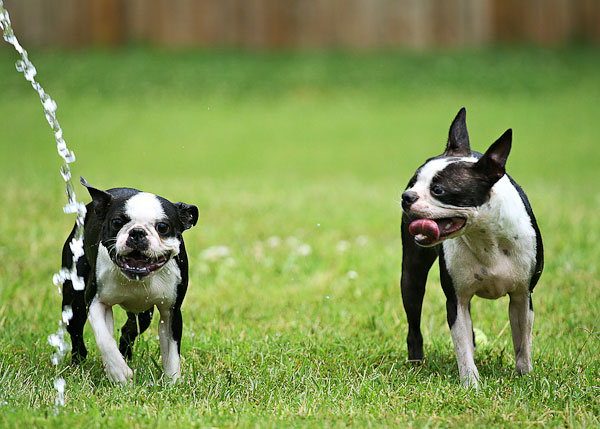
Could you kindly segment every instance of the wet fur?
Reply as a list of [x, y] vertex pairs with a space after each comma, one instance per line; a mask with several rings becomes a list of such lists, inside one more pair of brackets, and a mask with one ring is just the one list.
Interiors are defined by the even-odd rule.
[[[154, 308], [158, 308], [160, 314], [159, 335], [163, 367], [168, 377], [175, 382], [180, 375], [180, 347], [182, 328], [181, 305], [187, 289], [188, 279], [188, 261], [181, 233], [196, 223], [198, 215], [196, 207], [181, 203], [173, 204], [160, 197], [129, 188], [118, 188], [101, 191], [90, 186], [82, 179], [94, 200], [87, 205], [84, 234], [84, 256], [77, 261], [77, 272], [85, 280], [85, 291], [75, 290], [71, 281], [67, 280], [63, 286], [63, 310], [70, 307], [74, 314], [67, 327], [72, 341], [72, 358], [74, 363], [81, 363], [88, 353], [83, 340], [83, 329], [87, 318], [90, 322], [107, 374], [112, 381], [125, 383], [134, 376], [125, 359], [131, 358], [133, 344], [136, 337], [147, 329], [151, 321]], [[126, 240], [128, 233], [135, 228], [146, 231], [149, 254], [160, 254], [167, 251], [173, 256], [166, 264], [150, 275], [137, 279], [128, 278], [114, 262], [116, 255], [127, 247]], [[114, 327], [112, 309], [113, 305], [119, 305], [127, 311], [128, 318], [121, 331], [122, 335], [118, 348], [113, 336]], [[74, 228], [63, 247], [62, 267], [71, 268], [73, 260], [69, 245], [74, 232]], [[160, 236], [153, 227], [159, 221], [169, 222], [172, 229], [168, 235]], [[130, 221], [117, 230], [111, 230], [110, 220], [121, 216]]]

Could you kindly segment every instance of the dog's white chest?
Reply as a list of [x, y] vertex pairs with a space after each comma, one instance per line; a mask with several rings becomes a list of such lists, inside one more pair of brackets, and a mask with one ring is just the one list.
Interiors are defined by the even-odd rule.
[[443, 242], [444, 255], [448, 271], [453, 281], [458, 296], [468, 296], [477, 295], [484, 298], [495, 299], [513, 292], [525, 292], [529, 286], [536, 259], [536, 234], [521, 198], [508, 179], [504, 177], [494, 187], [494, 191], [489, 203], [484, 206], [465, 235]]
[[151, 276], [138, 281], [129, 279], [123, 275], [118, 267], [112, 262], [106, 248], [100, 243], [96, 268], [97, 294], [99, 300], [108, 305], [119, 305], [127, 311], [136, 313], [146, 310], [156, 305], [159, 309], [173, 307], [177, 294], [176, 289], [181, 280], [181, 271], [173, 259]]

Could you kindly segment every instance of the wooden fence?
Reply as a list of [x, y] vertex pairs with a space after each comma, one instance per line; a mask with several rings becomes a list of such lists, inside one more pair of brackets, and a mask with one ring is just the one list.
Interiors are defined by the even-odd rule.
[[584, 40], [600, 44], [600, 0], [4, 0], [17, 35], [26, 46], [64, 45], [68, 46], [111, 45], [132, 42], [145, 42], [169, 46], [224, 46], [263, 49], [294, 48], [332, 48], [370, 49], [384, 47], [400, 47], [423, 48], [441, 46], [479, 46], [496, 42], [526, 41], [547, 45], [564, 43], [574, 40]]

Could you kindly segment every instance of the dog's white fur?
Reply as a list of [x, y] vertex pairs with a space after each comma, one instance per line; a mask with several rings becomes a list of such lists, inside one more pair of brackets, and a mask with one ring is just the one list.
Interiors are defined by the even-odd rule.
[[464, 227], [450, 236], [442, 243], [447, 269], [452, 278], [457, 297], [457, 318], [451, 330], [461, 380], [464, 384], [477, 387], [479, 376], [474, 360], [474, 349], [472, 339], [472, 322], [469, 310], [469, 303], [474, 294], [492, 300], [508, 294], [510, 298], [509, 313], [517, 372], [523, 374], [532, 371], [531, 354], [532, 340], [533, 312], [529, 307], [529, 282], [535, 268], [532, 262], [536, 260], [536, 233], [517, 190], [505, 174], [492, 188], [489, 200], [479, 207], [460, 207], [448, 206], [436, 200], [429, 191], [432, 178], [450, 163], [458, 161], [476, 162], [475, 157], [435, 159], [426, 164], [419, 173], [415, 185], [410, 189], [418, 194], [419, 198], [411, 208], [412, 212], [421, 217], [432, 219], [459, 216], [464, 216], [467, 220]]
[[[88, 319], [92, 328], [99, 350], [109, 377], [112, 381], [125, 383], [134, 376], [119, 350], [114, 337], [114, 328], [112, 306], [119, 305], [127, 311], [137, 313], [156, 306], [160, 312], [159, 337], [163, 368], [168, 377], [175, 381], [180, 377], [180, 360], [176, 342], [173, 338], [171, 327], [171, 311], [177, 296], [176, 286], [181, 280], [181, 273], [176, 261], [172, 258], [162, 267], [152, 274], [139, 280], [132, 280], [126, 277], [110, 258], [108, 250], [100, 243], [96, 267], [97, 293], [89, 307]], [[155, 229], [155, 223], [165, 218], [165, 214], [156, 195], [145, 193], [138, 193], [126, 203], [126, 214], [132, 220], [124, 225], [117, 235], [116, 248], [117, 253], [128, 251], [126, 242], [129, 231], [133, 228], [142, 228], [146, 230], [149, 243], [148, 255], [160, 255], [168, 252], [174, 257], [179, 251], [180, 241], [175, 238], [162, 239]]]

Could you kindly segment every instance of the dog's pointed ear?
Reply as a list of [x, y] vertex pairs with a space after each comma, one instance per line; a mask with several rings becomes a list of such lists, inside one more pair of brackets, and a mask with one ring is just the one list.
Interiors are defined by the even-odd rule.
[[444, 156], [457, 156], [462, 157], [471, 156], [469, 137], [466, 124], [466, 110], [464, 107], [460, 109], [452, 123], [449, 132], [448, 140]]
[[179, 202], [174, 205], [177, 207], [180, 221], [181, 221], [185, 230], [189, 229], [197, 223], [199, 215], [199, 212], [197, 207], [193, 205], [189, 205], [182, 202]]
[[93, 205], [96, 215], [100, 218], [104, 218], [106, 215], [112, 203], [113, 199], [112, 195], [107, 192], [98, 189], [91, 186], [84, 178], [80, 176], [80, 180], [82, 185], [86, 187], [92, 198]]
[[510, 152], [512, 144], [512, 129], [509, 129], [491, 145], [483, 156], [478, 161], [476, 164], [476, 168], [483, 172], [486, 176], [490, 178], [492, 184], [496, 182], [504, 176], [506, 162]]

